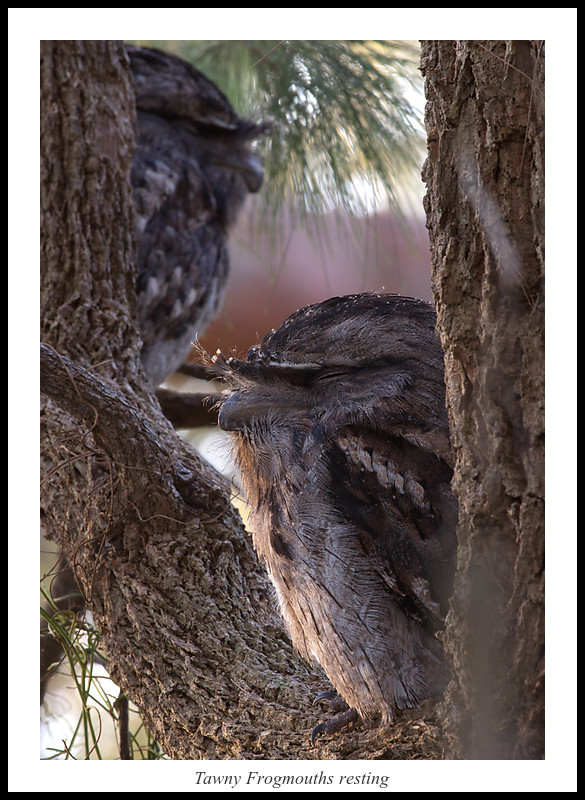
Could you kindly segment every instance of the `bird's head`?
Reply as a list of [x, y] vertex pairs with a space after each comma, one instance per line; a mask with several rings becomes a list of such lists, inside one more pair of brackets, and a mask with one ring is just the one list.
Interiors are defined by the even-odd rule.
[[249, 351], [245, 360], [226, 358], [219, 352], [215, 357], [215, 363], [230, 387], [219, 413], [219, 424], [222, 429], [241, 433], [268, 426], [309, 427], [317, 423], [326, 427], [356, 424], [376, 425], [378, 419], [399, 418], [412, 406], [412, 393], [418, 392], [418, 403], [424, 403], [425, 383], [429, 385], [428, 393], [436, 392], [436, 381], [442, 381], [442, 353], [439, 341], [434, 331], [435, 315], [431, 306], [425, 302], [393, 295], [365, 293], [343, 297], [338, 297], [300, 309]]

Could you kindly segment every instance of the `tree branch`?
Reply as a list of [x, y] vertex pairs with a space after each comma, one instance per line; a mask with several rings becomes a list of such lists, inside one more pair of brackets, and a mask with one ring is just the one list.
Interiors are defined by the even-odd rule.
[[[148, 422], [144, 407], [144, 399], [133, 398], [133, 403], [121, 393], [119, 387], [99, 377], [92, 368], [83, 367], [57, 351], [51, 345], [40, 344], [40, 384], [41, 392], [78, 420], [96, 440], [102, 449], [115, 458], [123, 457], [123, 463], [128, 467], [141, 465], [153, 458], [160, 458], [161, 431]], [[160, 424], [164, 427], [164, 417], [160, 416]]]
[[156, 394], [164, 414], [176, 428], [190, 428], [213, 425], [217, 424], [217, 413], [215, 407], [222, 395], [214, 394], [183, 392], [179, 392], [157, 387]]
[[[252, 752], [267, 754], [259, 732], [267, 727], [276, 730], [271, 746], [278, 749], [293, 739], [308, 746], [308, 731], [319, 719], [309, 703], [324, 685], [319, 672], [298, 661], [283, 633], [270, 596], [269, 584], [229, 499], [226, 482], [179, 438], [154, 404], [150, 410], [131, 401], [107, 381], [45, 344], [41, 345], [41, 386], [44, 393], [83, 425], [79, 434], [88, 453], [87, 488], [68, 501], [68, 534], [60, 537], [76, 568], [97, 620], [101, 624], [110, 673], [137, 706], [164, 750], [175, 758], [235, 757], [245, 741]], [[254, 709], [255, 722], [250, 728], [249, 715], [243, 708]], [[194, 732], [187, 737], [181, 733], [186, 729]], [[100, 451], [108, 456], [100, 462]]]

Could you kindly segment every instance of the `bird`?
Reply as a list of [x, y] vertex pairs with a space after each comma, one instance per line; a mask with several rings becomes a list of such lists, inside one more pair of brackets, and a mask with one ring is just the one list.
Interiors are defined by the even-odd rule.
[[453, 462], [445, 403], [444, 365], [433, 306], [425, 301], [387, 293], [365, 292], [316, 302], [295, 312], [240, 359], [217, 352], [212, 360], [227, 386], [219, 406], [218, 427], [227, 432], [242, 489], [250, 506], [249, 526], [255, 548], [270, 577], [291, 642], [304, 658], [319, 663], [334, 689], [316, 697], [336, 700], [331, 707], [344, 712], [315, 726], [311, 737], [337, 732], [354, 720], [378, 719], [391, 725], [400, 709], [417, 707], [424, 698], [442, 696], [450, 677], [450, 667], [438, 634], [443, 629], [452, 591], [456, 562], [457, 503], [451, 490]]
[[254, 141], [266, 135], [268, 124], [240, 118], [219, 88], [191, 64], [171, 53], [128, 44], [126, 48], [135, 89], [136, 103], [136, 143], [131, 165], [131, 180], [138, 267], [136, 289], [138, 322], [143, 344], [142, 361], [148, 377], [156, 387], [183, 364], [197, 335], [201, 335], [219, 312], [229, 278], [228, 236], [248, 195], [259, 191], [263, 182], [263, 164], [253, 148]]

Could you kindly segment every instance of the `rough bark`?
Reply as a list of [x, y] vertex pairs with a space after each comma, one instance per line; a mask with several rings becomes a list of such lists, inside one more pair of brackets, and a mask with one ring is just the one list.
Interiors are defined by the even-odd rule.
[[311, 703], [317, 693], [329, 688], [320, 671], [298, 659], [282, 630], [268, 584], [236, 511], [229, 501], [229, 486], [174, 431], [144, 378], [139, 359], [140, 343], [135, 323], [135, 265], [129, 173], [133, 138], [133, 97], [127, 60], [121, 42], [42, 42], [41, 264], [42, 516], [46, 534], [60, 544], [102, 632], [109, 672], [138, 710], [165, 753], [172, 758], [440, 758], [442, 736], [432, 720], [405, 721], [390, 731], [359, 728], [310, 748], [309, 734], [323, 712]]
[[427, 185], [425, 204], [431, 246], [434, 293], [445, 354], [448, 404], [456, 462], [454, 485], [460, 507], [460, 569], [447, 638], [458, 678], [448, 691], [445, 713], [455, 753], [465, 758], [526, 759], [544, 758], [544, 45], [541, 41], [426, 41], [422, 43], [421, 69], [425, 78], [428, 157], [422, 174]]

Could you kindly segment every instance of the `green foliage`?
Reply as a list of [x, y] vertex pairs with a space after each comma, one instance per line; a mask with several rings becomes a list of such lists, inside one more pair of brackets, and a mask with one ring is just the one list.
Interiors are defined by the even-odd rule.
[[46, 759], [97, 759], [112, 758], [112, 730], [118, 743], [116, 750], [124, 749], [130, 759], [151, 760], [163, 757], [159, 747], [141, 721], [135, 709], [130, 708], [135, 724], [128, 727], [124, 742], [120, 744], [120, 733], [127, 728], [120, 724], [122, 715], [128, 712], [128, 703], [108, 676], [104, 666], [107, 662], [105, 656], [99, 649], [101, 635], [87, 614], [80, 619], [74, 612], [60, 609], [48, 591], [42, 587], [41, 592], [46, 603], [41, 608], [41, 616], [48, 625], [42, 634], [56, 638], [63, 648], [64, 658], [60, 669], [70, 676], [71, 688], [75, 691], [77, 703], [71, 703], [71, 707], [79, 707], [78, 719], [68, 719], [63, 729], [70, 728], [70, 735], [62, 740], [62, 747], [50, 748], [50, 754]]
[[420, 171], [424, 155], [423, 125], [416, 107], [408, 98], [421, 91], [422, 81], [418, 68], [419, 50], [417, 43], [404, 41], [258, 41], [210, 41], [138, 42], [174, 52], [194, 64], [224, 91], [240, 115], [273, 122], [272, 132], [261, 145], [266, 171], [265, 183], [259, 198], [259, 216], [276, 215], [283, 207], [294, 216], [316, 215], [333, 210], [352, 215], [365, 215], [371, 210], [373, 199], [400, 213], [403, 209], [405, 193], [416, 184], [420, 186]]

